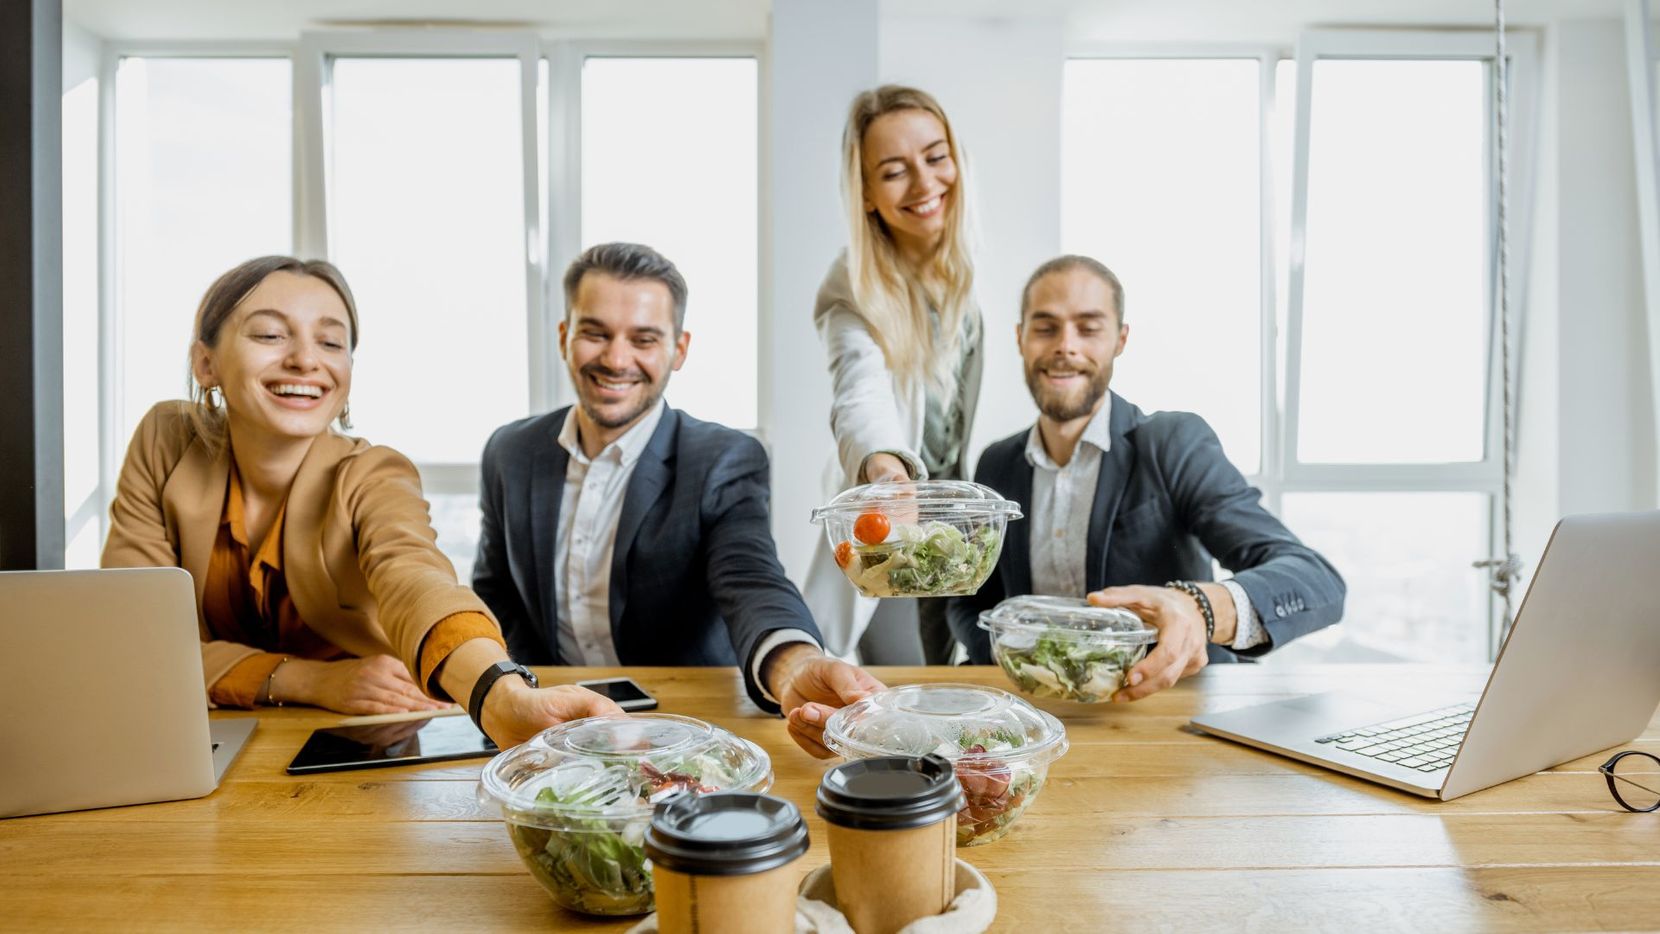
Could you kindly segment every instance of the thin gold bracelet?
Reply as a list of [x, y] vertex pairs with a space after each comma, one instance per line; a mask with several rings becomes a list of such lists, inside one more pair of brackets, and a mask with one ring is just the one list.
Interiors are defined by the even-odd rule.
[[284, 656], [272, 669], [268, 675], [263, 693], [266, 706], [284, 707], [283, 701], [273, 697], [272, 692], [275, 674], [292, 657]]

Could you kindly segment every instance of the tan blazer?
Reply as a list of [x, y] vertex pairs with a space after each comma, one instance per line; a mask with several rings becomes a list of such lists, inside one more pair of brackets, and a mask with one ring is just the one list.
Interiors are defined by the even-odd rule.
[[[359, 657], [391, 653], [417, 672], [422, 641], [435, 623], [457, 612], [490, 613], [472, 591], [458, 583], [452, 566], [438, 548], [417, 473], [411, 461], [392, 449], [330, 432], [318, 437], [302, 463], [288, 495], [282, 543], [282, 566], [291, 597], [304, 623], [342, 649]], [[111, 512], [111, 531], [100, 561], [104, 567], [177, 566], [189, 571], [195, 582], [205, 681], [210, 687], [241, 660], [262, 650], [213, 638], [202, 615], [202, 599], [210, 555], [218, 533], [228, 487], [231, 455], [225, 447], [214, 455], [192, 426], [186, 401], [158, 403], [141, 422], [128, 449]]]

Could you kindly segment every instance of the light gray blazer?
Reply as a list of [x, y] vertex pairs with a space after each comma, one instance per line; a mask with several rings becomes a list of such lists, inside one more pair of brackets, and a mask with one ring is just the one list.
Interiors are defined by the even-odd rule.
[[[918, 478], [927, 477], [920, 457], [925, 415], [925, 391], [920, 384], [905, 388], [888, 368], [883, 352], [856, 308], [845, 251], [833, 263], [817, 294], [813, 319], [827, 354], [832, 381], [831, 427], [838, 453], [827, 465], [823, 479], [824, 500], [864, 481], [859, 472], [865, 459], [874, 452], [891, 451], [904, 459]], [[830, 548], [821, 531], [803, 593], [825, 639], [826, 649], [844, 657], [852, 652], [876, 608], [877, 600], [858, 595], [836, 565]], [[973, 352], [964, 369], [958, 391], [965, 424], [972, 429], [981, 381], [984, 327], [980, 327]], [[954, 474], [959, 477], [969, 477], [969, 445], [966, 433]], [[979, 306], [971, 299], [969, 314], [980, 315]]]

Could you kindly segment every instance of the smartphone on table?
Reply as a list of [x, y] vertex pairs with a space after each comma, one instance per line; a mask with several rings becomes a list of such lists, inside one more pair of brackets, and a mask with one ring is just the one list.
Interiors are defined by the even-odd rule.
[[659, 702], [631, 679], [626, 676], [577, 682], [577, 686], [589, 689], [610, 699], [627, 712], [656, 709]]

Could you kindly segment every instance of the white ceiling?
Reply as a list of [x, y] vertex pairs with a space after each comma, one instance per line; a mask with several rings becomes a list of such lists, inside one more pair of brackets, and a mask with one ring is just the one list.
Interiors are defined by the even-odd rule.
[[770, 0], [63, 0], [65, 17], [99, 36], [124, 39], [292, 39], [304, 30], [359, 23], [414, 26], [487, 25], [533, 30], [545, 36], [721, 38], [758, 38], [765, 35]]
[[[280, 0], [64, 0], [65, 17], [102, 37], [128, 39], [291, 39], [303, 30], [347, 24], [395, 21], [404, 25], [489, 25], [531, 29], [545, 36], [668, 38], [761, 38], [766, 32], [771, 0]], [[1302, 27], [1323, 25], [1488, 26], [1493, 16], [1492, 0], [881, 0], [886, 16], [966, 15], [986, 18], [1063, 17], [1071, 37], [1091, 40], [1289, 42]], [[1506, 0], [1509, 19], [1517, 25], [1532, 25], [1563, 18], [1604, 18], [1621, 16], [1623, 0]]]

